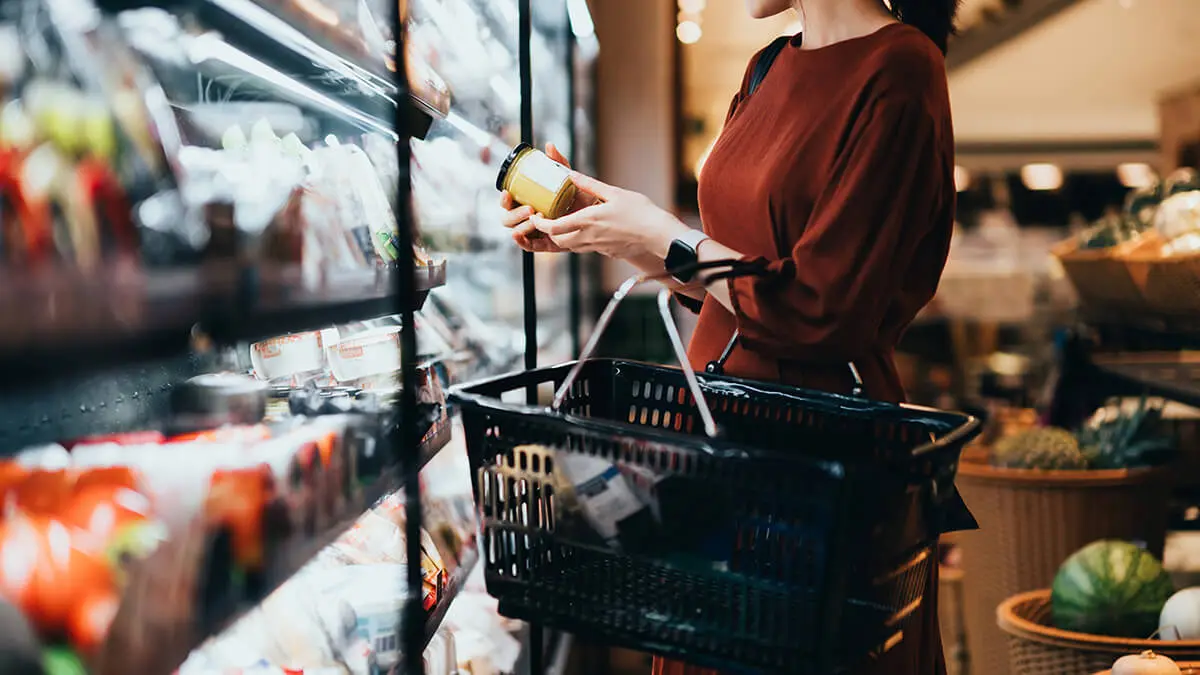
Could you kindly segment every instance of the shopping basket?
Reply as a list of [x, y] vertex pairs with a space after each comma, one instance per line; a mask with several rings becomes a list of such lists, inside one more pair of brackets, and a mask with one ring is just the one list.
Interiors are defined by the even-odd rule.
[[[481, 522], [481, 547], [487, 586], [506, 616], [532, 621], [592, 639], [727, 670], [832, 674], [846, 671], [902, 640], [907, 621], [920, 607], [936, 557], [937, 513], [951, 494], [960, 448], [977, 434], [979, 422], [970, 416], [693, 372], [670, 314], [670, 293], [662, 291], [657, 303], [681, 369], [590, 356], [617, 306], [642, 277], [628, 280], [611, 300], [578, 362], [507, 375], [452, 389], [450, 398], [461, 410]], [[556, 388], [550, 408], [522, 403], [526, 390]]]

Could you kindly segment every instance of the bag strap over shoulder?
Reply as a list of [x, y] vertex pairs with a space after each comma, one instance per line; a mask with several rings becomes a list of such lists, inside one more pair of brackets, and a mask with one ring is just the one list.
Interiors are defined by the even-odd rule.
[[788, 36], [780, 36], [764, 49], [754, 67], [747, 88], [747, 96], [751, 95], [761, 84], [776, 59], [792, 38]]

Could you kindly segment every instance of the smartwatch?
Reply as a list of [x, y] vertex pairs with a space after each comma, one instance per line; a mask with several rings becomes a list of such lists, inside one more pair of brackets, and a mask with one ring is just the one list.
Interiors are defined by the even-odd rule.
[[664, 261], [666, 270], [678, 281], [682, 283], [690, 282], [696, 275], [699, 270], [681, 268], [690, 268], [698, 263], [698, 246], [710, 237], [701, 230], [692, 230], [678, 237], [671, 243]]

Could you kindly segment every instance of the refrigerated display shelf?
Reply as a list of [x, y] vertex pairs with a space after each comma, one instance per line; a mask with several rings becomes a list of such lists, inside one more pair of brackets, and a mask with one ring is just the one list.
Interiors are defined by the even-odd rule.
[[[353, 57], [340, 54], [289, 21], [276, 8], [269, 9], [252, 0], [207, 0], [194, 6], [200, 21], [219, 30], [224, 39], [296, 79], [323, 92], [335, 99], [348, 101], [363, 114], [375, 118], [376, 128], [389, 131], [394, 127], [392, 118], [399, 96], [391, 75], [384, 63], [368, 64], [364, 53]], [[435, 119], [445, 118], [449, 110], [449, 97], [443, 93], [411, 87], [406, 95], [408, 134], [423, 138]]]
[[[5, 372], [0, 387], [20, 387], [65, 375], [75, 377], [107, 368], [175, 355], [187, 350], [196, 328], [220, 342], [255, 339], [393, 313], [398, 310], [399, 282], [396, 272], [384, 268], [360, 272], [331, 274], [318, 284], [306, 286], [298, 269], [207, 267], [104, 276], [63, 275], [44, 279], [0, 279], [0, 323], [6, 327], [0, 335], [0, 364]], [[445, 261], [417, 269], [415, 309], [420, 309], [431, 290], [446, 283]]]
[[[153, 595], [157, 587], [152, 580], [143, 590], [136, 581], [122, 601], [122, 613], [130, 612], [129, 618], [119, 615], [110, 636], [125, 636], [105, 646], [106, 655], [97, 671], [100, 675], [135, 672], [171, 672], [186, 660], [187, 656], [211, 637], [220, 634], [292, 577], [322, 550], [351, 528], [363, 514], [387, 496], [400, 491], [401, 478], [399, 470], [392, 468], [360, 488], [356, 500], [344, 509], [345, 515], [312, 536], [297, 534], [270, 553], [268, 566], [254, 580], [230, 573], [230, 538], [219, 534], [206, 536], [204, 545], [193, 554], [180, 553], [174, 545], [154, 554], [142, 568], [148, 573], [159, 574], [165, 569], [199, 565], [197, 597], [183, 604], [196, 611], [175, 611], [141, 599]], [[449, 444], [452, 425], [444, 425], [421, 444], [419, 471]], [[453, 578], [448, 582], [444, 602], [449, 603], [461, 582]], [[430, 616], [439, 622], [446, 609], [438, 607]], [[129, 622], [119, 630], [115, 627], [122, 622]], [[464, 565], [474, 565], [474, 560], [465, 560]], [[463, 559], [476, 555], [473, 551]]]
[[1092, 362], [1102, 371], [1120, 380], [1133, 389], [1195, 407], [1200, 407], [1200, 351], [1182, 351], [1178, 352], [1150, 352], [1095, 355]]
[[436, 605], [429, 611], [426, 621], [425, 636], [422, 649], [428, 646], [429, 642], [439, 629], [449, 609], [459, 593], [466, 584], [468, 579], [479, 559], [478, 545], [473, 537], [464, 546], [458, 566], [450, 576]]
[[[303, 566], [352, 527], [361, 516], [385, 497], [400, 490], [401, 478], [397, 469], [391, 469], [362, 489], [362, 498], [347, 511], [347, 515], [316, 536], [284, 547], [276, 559], [273, 568], [267, 574], [267, 578], [273, 580], [260, 598], [253, 599], [256, 603], [290, 578]], [[447, 446], [451, 438], [452, 427], [449, 423], [441, 425], [419, 448], [418, 472]]]
[[[313, 288], [304, 288], [298, 270], [290, 269], [277, 274], [260, 275], [253, 273], [243, 275], [232, 305], [212, 308], [212, 316], [201, 321], [205, 329], [218, 341], [253, 340], [289, 332], [395, 313], [399, 308], [399, 277], [393, 269], [380, 268], [371, 271], [333, 274]], [[430, 291], [446, 283], [446, 263], [442, 261], [430, 266], [418, 267], [414, 279], [414, 312], [422, 307]]]
[[[203, 50], [203, 57], [216, 56], [230, 72], [241, 72], [258, 81], [290, 80], [290, 84], [273, 92], [284, 100], [298, 95], [319, 106], [337, 110], [337, 115], [353, 119], [358, 125], [396, 137], [395, 110], [400, 96], [386, 62], [371, 63], [366, 49], [351, 49], [300, 27], [284, 16], [297, 12], [268, 7], [254, 0], [171, 0], [151, 3], [144, 0], [98, 0], [99, 6], [111, 12], [151, 7], [193, 14], [201, 26], [220, 32], [219, 41], [234, 49], [224, 56]], [[405, 113], [406, 133], [419, 138], [424, 137], [435, 119], [446, 118], [450, 105], [449, 93], [415, 80], [407, 88]], [[213, 75], [212, 68], [203, 66], [206, 58], [190, 57], [197, 70]], [[258, 62], [247, 68], [241, 66], [245, 55]]]
[[[94, 367], [90, 375], [63, 380], [36, 383], [32, 386], [10, 387], [0, 390], [0, 457], [27, 447], [92, 435], [103, 435], [146, 428], [170, 415], [171, 408], [170, 393], [174, 385], [204, 371], [203, 359], [188, 354], [180, 355], [177, 349], [176, 356], [153, 360], [149, 354], [139, 353], [138, 365], [113, 371]], [[4, 382], [13, 376], [10, 370]], [[27, 381], [14, 384], [30, 385]]]

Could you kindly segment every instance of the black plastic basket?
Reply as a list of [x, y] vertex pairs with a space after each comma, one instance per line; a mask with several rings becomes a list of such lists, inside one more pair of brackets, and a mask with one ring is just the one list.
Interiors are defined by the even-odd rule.
[[[848, 670], [902, 639], [907, 620], [920, 607], [936, 557], [937, 508], [951, 492], [960, 448], [977, 433], [978, 422], [968, 416], [706, 374], [693, 376], [674, 327], [666, 321], [683, 370], [618, 360], [588, 360], [500, 377], [452, 390], [451, 399], [460, 406], [482, 523], [482, 549], [488, 589], [507, 616], [538, 622], [586, 637], [728, 670], [830, 674]], [[552, 409], [513, 402], [532, 387], [557, 389]], [[598, 334], [632, 282], [616, 296], [598, 325]], [[663, 292], [659, 307], [669, 320], [669, 296]]]

